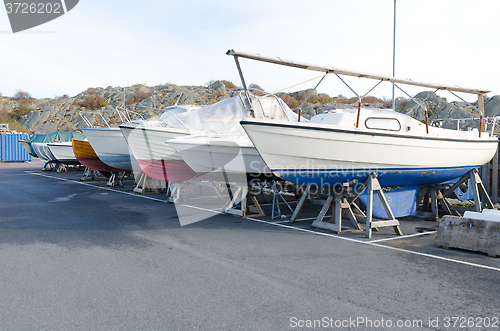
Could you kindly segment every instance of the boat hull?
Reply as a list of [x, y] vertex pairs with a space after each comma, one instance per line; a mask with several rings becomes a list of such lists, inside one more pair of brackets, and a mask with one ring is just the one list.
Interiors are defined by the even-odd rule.
[[181, 159], [177, 152], [164, 142], [168, 140], [189, 135], [189, 131], [170, 128], [158, 127], [129, 124], [125, 124], [120, 126], [128, 145], [141, 170], [148, 176], [155, 179], [165, 181], [187, 181], [198, 175]]
[[463, 175], [472, 169], [489, 162], [495, 153], [499, 142], [496, 138], [472, 139], [431, 136], [383, 133], [334, 128], [306, 123], [298, 123], [294, 125], [254, 121], [243, 121], [241, 123], [266, 163], [275, 175], [289, 181], [300, 184], [312, 184], [322, 187], [331, 188], [351, 180], [365, 181], [371, 173], [376, 173], [381, 186], [418, 185], [440, 183]]
[[19, 142], [21, 145], [26, 151], [26, 152], [34, 157], [37, 157], [36, 153], [34, 152], [29, 143], [25, 140], [19, 140]]
[[56, 142], [54, 143], [48, 143], [48, 147], [58, 162], [68, 164], [74, 165], [79, 163], [77, 159], [74, 154], [72, 144], [71, 142]]
[[166, 143], [176, 150], [185, 162], [197, 173], [205, 177], [210, 176], [218, 176], [223, 175], [228, 176], [234, 181], [241, 181], [245, 182], [249, 179], [258, 178], [263, 179], [273, 177], [271, 172], [247, 136], [219, 135], [221, 136], [193, 136], [170, 140]]
[[55, 157], [52, 153], [47, 145], [49, 143], [31, 143], [31, 146], [33, 150], [36, 154], [38, 158], [44, 162], [52, 162], [57, 161]]
[[97, 155], [101, 161], [110, 167], [119, 169], [123, 169], [127, 171], [133, 171], [134, 169], [135, 160], [120, 129], [118, 128], [82, 128], [82, 130]]
[[99, 159], [97, 155], [88, 141], [79, 140], [73, 139], [73, 151], [78, 161], [83, 165], [91, 169], [96, 170], [107, 172], [123, 172], [127, 170], [111, 167], [104, 163]]

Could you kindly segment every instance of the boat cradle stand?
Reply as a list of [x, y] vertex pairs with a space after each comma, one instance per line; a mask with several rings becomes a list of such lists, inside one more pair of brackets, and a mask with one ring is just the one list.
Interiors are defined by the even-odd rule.
[[[252, 192], [252, 188], [248, 185], [244, 186], [238, 186], [234, 193], [230, 194], [230, 198], [228, 202], [224, 205], [222, 209], [225, 214], [229, 214], [239, 216], [243, 218], [252, 217], [260, 217], [265, 215], [258, 201], [256, 196]], [[253, 205], [250, 205], [248, 200], [249, 198]]]
[[[399, 222], [395, 217], [386, 199], [375, 173], [372, 173], [364, 183], [364, 188], [352, 198], [353, 193], [349, 192], [338, 194], [329, 194], [327, 198], [324, 202], [320, 212], [311, 226], [317, 228], [329, 230], [336, 232], [339, 234], [343, 231], [342, 226], [342, 210], [346, 210], [348, 216], [354, 231], [362, 231], [360, 224], [358, 223], [357, 216], [353, 211], [351, 206], [354, 208], [360, 217], [366, 219], [366, 224], [365, 229], [367, 238], [371, 238], [373, 229], [377, 232], [378, 228], [392, 226], [397, 235], [403, 235], [399, 226]], [[373, 220], [373, 193], [376, 192], [388, 216], [388, 220]], [[289, 222], [295, 221], [309, 193], [311, 187], [308, 184]], [[367, 199], [366, 214], [356, 205], [355, 200], [367, 189]], [[331, 222], [324, 222], [323, 220], [329, 209], [333, 204], [334, 206]], [[350, 202], [348, 201], [348, 197], [351, 197]]]
[[100, 173], [98, 170], [90, 169], [92, 168], [85, 167], [82, 177], [81, 176], [80, 181], [97, 181], [101, 180], [99, 178], [101, 174]]
[[132, 177], [133, 176], [131, 172], [117, 172], [119, 173], [112, 172], [106, 185], [109, 187], [114, 187], [118, 186], [122, 187], [124, 186], [123, 182], [124, 178], [128, 176]]
[[54, 171], [56, 169], [56, 165], [53, 161], [49, 161], [45, 163], [42, 169], [42, 171]]
[[[182, 191], [189, 185], [194, 183], [198, 186], [199, 190], [199, 195], [201, 195], [204, 187], [207, 187], [215, 193], [215, 196], [212, 196], [216, 199], [225, 200], [219, 189], [213, 181], [189, 182], [191, 181], [166, 181], [167, 194], [166, 192], [167, 202], [172, 203], [177, 203], [183, 201], [187, 202], [193, 197]], [[211, 195], [206, 197], [212, 197]]]
[[166, 182], [164, 181], [157, 180], [147, 176], [142, 170], [136, 177], [136, 186], [133, 191], [133, 192], [141, 194], [157, 194], [162, 192], [166, 190]]
[[[457, 182], [450, 187], [441, 184], [435, 185], [425, 185], [419, 193], [418, 201], [423, 200], [424, 214], [423, 216], [432, 218], [438, 220], [439, 216], [439, 211], [438, 206], [441, 206], [445, 214], [457, 216], [463, 216], [457, 211], [452, 211], [449, 202], [445, 199], [465, 182], [470, 180], [470, 189], [472, 190], [474, 201], [474, 210], [477, 212], [481, 212], [483, 208], [495, 209], [492, 201], [485, 188], [479, 175], [478, 169], [474, 168], [469, 172], [461, 177]], [[431, 212], [427, 212], [430, 208]]]

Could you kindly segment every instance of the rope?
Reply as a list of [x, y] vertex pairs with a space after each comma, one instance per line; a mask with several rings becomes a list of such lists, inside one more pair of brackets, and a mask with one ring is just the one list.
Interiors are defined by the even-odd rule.
[[286, 90], [300, 85], [304, 84], [322, 77], [324, 77], [330, 73], [326, 73], [321, 75], [310, 79], [293, 85], [276, 91], [271, 93], [267, 93], [262, 96], [259, 97], [255, 100], [260, 100], [260, 99], [271, 95], [275, 95], [275, 94]]

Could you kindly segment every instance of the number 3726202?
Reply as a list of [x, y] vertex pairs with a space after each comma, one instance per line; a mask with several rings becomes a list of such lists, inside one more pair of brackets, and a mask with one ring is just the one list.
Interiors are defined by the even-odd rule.
[[471, 317], [468, 318], [464, 317], [444, 317], [444, 327], [465, 328], [475, 327], [480, 328], [500, 328], [498, 317], [475, 317], [477, 318]]
[[8, 14], [15, 13], [27, 14], [29, 13], [33, 14], [37, 13], [44, 14], [42, 13], [53, 14], [62, 14], [61, 2], [49, 3], [15, 3], [6, 3], [5, 6]]

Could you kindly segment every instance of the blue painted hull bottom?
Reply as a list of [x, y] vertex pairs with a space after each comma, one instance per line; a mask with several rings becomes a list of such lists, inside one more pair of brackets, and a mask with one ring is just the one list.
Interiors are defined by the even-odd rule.
[[475, 166], [452, 167], [440, 168], [409, 168], [403, 169], [399, 168], [374, 170], [358, 169], [343, 170], [333, 169], [323, 169], [319, 170], [313, 169], [272, 169], [272, 172], [277, 176], [285, 180], [298, 184], [306, 185], [311, 184], [318, 187], [334, 190], [344, 183], [352, 180], [356, 180], [360, 183], [364, 183], [371, 173], [375, 172], [382, 187], [403, 186], [415, 186], [429, 184], [436, 184], [440, 183], [463, 176], [474, 168], [480, 167], [480, 165]]
[[128, 155], [105, 155], [103, 156], [98, 156], [101, 161], [107, 165], [115, 168], [122, 169], [129, 171], [133, 171], [131, 157]]

